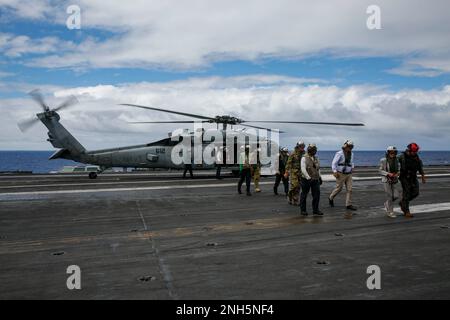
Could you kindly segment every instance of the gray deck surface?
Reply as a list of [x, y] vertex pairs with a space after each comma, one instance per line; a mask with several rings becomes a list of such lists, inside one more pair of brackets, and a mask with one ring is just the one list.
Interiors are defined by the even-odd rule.
[[[428, 184], [421, 186], [421, 196], [412, 203], [417, 214], [413, 219], [398, 218], [392, 221], [384, 216], [383, 206], [384, 196], [379, 179], [363, 179], [354, 182], [354, 202], [360, 208], [355, 215], [345, 211], [343, 194], [337, 197], [335, 209], [329, 209], [326, 198], [335, 183], [325, 182], [322, 188], [322, 207], [325, 217], [300, 217], [298, 207], [288, 206], [284, 196], [274, 196], [272, 190], [272, 177], [263, 178], [262, 193], [249, 197], [237, 194], [235, 185], [237, 180], [230, 177], [219, 181], [205, 173], [195, 180], [182, 180], [177, 172], [169, 175], [163, 173], [102, 175], [94, 182], [83, 176], [53, 175], [0, 176], [0, 299], [314, 299], [397, 299], [450, 298], [450, 168], [427, 168], [428, 173], [438, 175], [429, 178]], [[373, 264], [381, 266], [383, 289], [371, 291], [366, 288], [366, 267]], [[69, 291], [66, 287], [66, 268], [73, 264], [80, 266], [82, 273], [82, 290]], [[361, 169], [355, 176], [369, 177], [378, 175], [374, 169]]]

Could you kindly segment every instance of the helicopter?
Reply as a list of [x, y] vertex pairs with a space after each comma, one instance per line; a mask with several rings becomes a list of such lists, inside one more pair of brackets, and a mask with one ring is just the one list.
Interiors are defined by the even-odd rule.
[[[97, 172], [88, 172], [89, 179], [96, 179], [98, 175], [108, 169], [115, 167], [121, 167], [175, 169], [182, 169], [186, 167], [186, 163], [176, 163], [172, 159], [174, 148], [178, 147], [184, 139], [193, 141], [195, 133], [186, 130], [173, 136], [169, 134], [169, 137], [145, 144], [90, 151], [85, 149], [81, 143], [60, 123], [61, 118], [59, 112], [76, 104], [78, 100], [75, 96], [71, 96], [55, 108], [51, 109], [45, 101], [40, 91], [36, 89], [29, 93], [30, 97], [41, 106], [42, 112], [38, 113], [31, 119], [18, 123], [19, 129], [24, 132], [40, 121], [48, 128], [48, 140], [56, 150], [49, 160], [60, 159], [72, 160], [83, 164], [96, 165], [100, 168]], [[261, 120], [255, 121], [246, 120], [227, 115], [221, 115], [213, 117], [141, 105], [124, 103], [119, 105], [130, 107], [162, 112], [184, 116], [197, 119], [197, 120], [154, 121], [136, 122], [131, 122], [132, 124], [193, 123], [204, 123], [217, 124], [217, 130], [221, 123], [223, 128], [219, 132], [225, 139], [231, 133], [242, 132], [246, 130], [227, 130], [227, 126], [241, 126], [256, 129], [272, 130], [272, 129], [254, 125], [249, 123], [307, 124], [314, 125], [359, 126], [365, 126], [361, 123], [322, 122]], [[225, 145], [220, 147], [224, 156], [222, 163], [207, 163], [203, 161], [199, 163], [188, 163], [193, 169], [212, 169], [219, 166], [231, 169], [233, 173], [239, 172], [236, 159], [238, 144], [234, 141], [229, 145]], [[213, 141], [206, 139], [202, 139], [202, 149], [205, 150]], [[254, 141], [258, 141], [258, 136], [253, 136]], [[233, 154], [231, 159], [226, 154]], [[263, 142], [259, 141], [256, 146]], [[215, 148], [214, 153], [219, 148]]]

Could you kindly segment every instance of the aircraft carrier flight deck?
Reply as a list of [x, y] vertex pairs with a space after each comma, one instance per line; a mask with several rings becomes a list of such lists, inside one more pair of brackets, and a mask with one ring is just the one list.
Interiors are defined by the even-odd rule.
[[[195, 179], [182, 179], [180, 172], [164, 173], [101, 174], [96, 180], [90, 180], [84, 175], [47, 174], [43, 175], [0, 175], [0, 299], [336, 299], [417, 299], [450, 298], [450, 167], [427, 167], [428, 183], [421, 186], [421, 194], [412, 204], [413, 219], [404, 218], [397, 207], [398, 218], [387, 218], [383, 209], [384, 193], [376, 168], [357, 168], [353, 189], [356, 212], [347, 212], [344, 205], [344, 193], [336, 197], [336, 208], [329, 208], [327, 197], [334, 185], [331, 177], [325, 179], [321, 189], [321, 207], [324, 217], [300, 216], [299, 207], [288, 205], [280, 185], [278, 197], [273, 194], [273, 177], [262, 177], [262, 191], [251, 196], [237, 195], [237, 179], [229, 176], [217, 181], [212, 172], [194, 172]], [[67, 268], [71, 265], [80, 266], [82, 290], [68, 290], [66, 283], [68, 277]], [[381, 271], [381, 290], [369, 290], [366, 284], [368, 278], [367, 267], [378, 265]], [[308, 199], [308, 210], [311, 205], [311, 194]]]

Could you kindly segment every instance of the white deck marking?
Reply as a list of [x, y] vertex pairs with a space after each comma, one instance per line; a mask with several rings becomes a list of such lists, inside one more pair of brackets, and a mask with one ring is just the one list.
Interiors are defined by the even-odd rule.
[[[24, 192], [4, 193], [0, 193], [0, 199], [5, 196], [27, 196], [40, 195], [63, 194], [69, 194], [92, 193], [119, 192], [134, 191], [162, 190], [177, 189], [187, 189], [204, 188], [221, 187], [225, 187], [236, 186], [236, 183], [229, 183], [225, 184], [209, 184], [187, 185], [162, 186], [140, 187], [111, 188], [105, 189], [81, 189], [63, 190], [41, 191]], [[268, 182], [259, 184], [269, 184]], [[269, 183], [272, 184], [272, 182]]]
[[[433, 212], [450, 210], [450, 202], [445, 202], [443, 203], [436, 203], [428, 204], [416, 205], [410, 206], [410, 209], [411, 213], [422, 213]], [[401, 210], [396, 208], [395, 212], [398, 213], [402, 214]]]
[[[29, 188], [52, 187], [59, 187], [82, 186], [93, 186], [102, 185], [135, 184], [150, 184], [159, 183], [182, 182], [186, 182], [187, 180], [183, 180], [164, 180], [142, 181], [125, 181], [103, 182], [81, 183], [52, 184], [28, 185], [22, 185], [4, 186], [0, 186], [0, 189], [11, 189]], [[200, 181], [213, 181], [218, 179], [201, 179]]]
[[[231, 183], [202, 184], [188, 185], [176, 185], [160, 186], [138, 187], [107, 188], [103, 189], [82, 189], [60, 190], [46, 190], [38, 191], [22, 192], [0, 193], [0, 200], [5, 197], [18, 196], [29, 196], [42, 195], [63, 194], [99, 193], [116, 192], [138, 191], [159, 190], [182, 189], [212, 188], [236, 187], [236, 182]], [[378, 176], [376, 177], [361, 177], [356, 180], [362, 181], [365, 180], [377, 180], [381, 178]], [[330, 175], [323, 175], [324, 181], [334, 181], [335, 179]], [[450, 174], [436, 174], [434, 175], [429, 175], [429, 177], [433, 176], [437, 177], [437, 176], [441, 177], [450, 176]], [[265, 182], [260, 182], [261, 185], [273, 185], [274, 181], [267, 181]]]
[[[161, 183], [180, 182], [184, 182], [189, 181], [184, 179], [179, 179], [175, 180], [164, 180], [142, 181], [121, 181], [103, 182], [81, 183], [50, 184], [19, 185], [5, 186], [0, 186], [0, 189], [13, 189], [30, 188], [53, 187], [60, 187], [83, 186], [113, 185], [121, 184], [125, 185], [130, 184], [148, 184]], [[370, 176], [368, 177], [353, 177], [353, 180], [358, 181], [364, 181], [377, 180], [382, 178], [378, 176]], [[335, 181], [335, 178], [331, 175], [322, 175], [323, 181], [328, 182]], [[450, 176], [450, 174], [431, 174], [427, 177], [443, 177]], [[212, 178], [210, 179], [202, 179], [197, 181], [213, 181], [218, 179]]]
[[[363, 177], [357, 177], [353, 176], [352, 179], [356, 181], [361, 181], [380, 180], [381, 182], [381, 176], [370, 176], [366, 177], [362, 176]], [[427, 174], [426, 177], [446, 177], [450, 176], [450, 173], [444, 173], [440, 174]], [[325, 174], [327, 175], [322, 175], [323, 181], [335, 181], [335, 178], [330, 174]]]

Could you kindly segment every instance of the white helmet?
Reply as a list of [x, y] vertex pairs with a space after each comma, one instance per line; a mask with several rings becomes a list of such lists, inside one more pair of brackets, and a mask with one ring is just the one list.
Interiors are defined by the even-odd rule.
[[352, 140], [346, 140], [343, 145], [342, 147], [344, 148], [349, 147], [354, 147], [354, 144]]
[[281, 150], [281, 151], [286, 152], [288, 152], [288, 148], [287, 147], [283, 147]]
[[296, 145], [296, 147], [305, 147], [305, 144], [303, 140], [299, 140]]
[[388, 146], [386, 150], [386, 153], [388, 153], [392, 151], [396, 153], [397, 155], [397, 151], [398, 152], [396, 147], [394, 146]]

